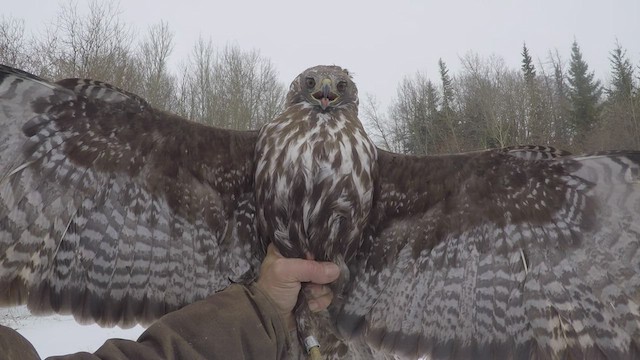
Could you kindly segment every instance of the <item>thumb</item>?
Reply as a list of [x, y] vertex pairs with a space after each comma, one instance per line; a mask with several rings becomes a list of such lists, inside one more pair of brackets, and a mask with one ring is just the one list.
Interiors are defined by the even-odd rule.
[[327, 284], [337, 279], [340, 273], [340, 269], [336, 264], [329, 262], [321, 262], [310, 260], [297, 259], [298, 261], [297, 271], [292, 275], [300, 282], [310, 282], [318, 284]]

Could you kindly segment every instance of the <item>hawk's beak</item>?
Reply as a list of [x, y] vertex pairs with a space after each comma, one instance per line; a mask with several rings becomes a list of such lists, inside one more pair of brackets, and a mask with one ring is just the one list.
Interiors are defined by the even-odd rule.
[[330, 84], [323, 81], [322, 91], [321, 106], [324, 111], [328, 106], [330, 101], [329, 98], [331, 91]]
[[322, 80], [321, 85], [319, 90], [313, 94], [313, 97], [318, 100], [323, 111], [327, 109], [332, 102], [336, 100], [338, 96], [336, 92], [332, 91], [332, 85], [333, 85], [331, 80], [327, 78], [327, 79]]

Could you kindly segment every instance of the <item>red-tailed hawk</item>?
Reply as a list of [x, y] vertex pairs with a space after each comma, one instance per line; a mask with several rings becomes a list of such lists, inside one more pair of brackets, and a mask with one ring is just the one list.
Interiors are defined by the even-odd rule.
[[109, 325], [146, 322], [226, 287], [231, 281], [245, 279], [257, 270], [267, 243], [273, 242], [284, 255], [335, 261], [344, 269], [333, 289], [337, 296], [328, 313], [312, 315], [298, 309], [298, 329], [318, 335], [327, 358], [385, 358], [384, 353], [412, 358], [537, 359], [632, 359], [640, 356], [640, 152], [612, 152], [575, 156], [544, 147], [508, 148], [442, 156], [404, 156], [377, 149], [367, 137], [357, 116], [357, 89], [347, 71], [335, 66], [318, 66], [305, 71], [291, 84], [285, 112], [256, 132], [238, 132], [201, 125], [155, 109], [135, 95], [97, 81], [72, 79], [52, 83], [12, 68], [0, 67], [0, 305], [27, 303], [31, 311], [71, 313], [79, 320]]

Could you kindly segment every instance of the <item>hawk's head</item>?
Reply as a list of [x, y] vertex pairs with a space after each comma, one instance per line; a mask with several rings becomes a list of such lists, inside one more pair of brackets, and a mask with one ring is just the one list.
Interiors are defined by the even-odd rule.
[[292, 82], [287, 98], [287, 106], [294, 105], [300, 103], [307, 103], [318, 108], [322, 111], [328, 111], [334, 108], [340, 107], [351, 104], [357, 109], [358, 103], [358, 96], [356, 86], [347, 70], [337, 66], [326, 66], [320, 65], [308, 69], [303, 72]]

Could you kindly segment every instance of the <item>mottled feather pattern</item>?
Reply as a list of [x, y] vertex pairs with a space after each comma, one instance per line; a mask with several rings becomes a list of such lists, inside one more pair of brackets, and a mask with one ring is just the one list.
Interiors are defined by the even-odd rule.
[[[373, 198], [373, 179], [377, 176], [376, 159], [376, 148], [366, 135], [357, 115], [357, 89], [348, 73], [339, 67], [319, 66], [305, 72], [292, 83], [286, 110], [261, 129], [256, 148], [257, 165], [255, 174], [256, 202], [262, 205], [257, 210], [259, 232], [264, 243], [274, 243], [284, 256], [333, 261], [342, 268], [340, 279], [333, 283], [334, 307], [341, 303], [343, 290], [350, 279], [349, 264], [353, 263], [362, 240]], [[305, 305], [296, 309], [298, 334], [302, 343], [306, 337], [332, 328], [332, 322], [311, 315]], [[324, 91], [335, 99], [333, 106], [327, 109], [311, 105], [321, 91], [321, 83], [326, 84]], [[345, 85], [342, 91], [337, 89], [338, 82]], [[304, 297], [299, 303], [305, 303]]]
[[[32, 311], [73, 313], [79, 321], [124, 325], [151, 321], [163, 314], [223, 288], [233, 281], [253, 280], [267, 244], [272, 241], [284, 255], [332, 260], [342, 266], [341, 278], [334, 286], [334, 302], [327, 313], [310, 314], [303, 305], [296, 310], [299, 332], [316, 334], [326, 359], [390, 359], [395, 358], [474, 359], [640, 359], [640, 151], [615, 151], [576, 156], [553, 147], [519, 146], [460, 154], [421, 157], [394, 154], [375, 148], [359, 123], [357, 89], [347, 71], [333, 65], [309, 68], [292, 82], [284, 112], [258, 132], [236, 132], [199, 125], [154, 109], [137, 96], [96, 80], [70, 79], [53, 84], [22, 71], [0, 66], [0, 305], [27, 303]], [[294, 343], [291, 358], [304, 358], [303, 350]], [[343, 81], [346, 91], [339, 94], [335, 83]]]
[[[245, 143], [254, 141], [256, 133], [213, 132], [201, 125], [186, 123], [188, 128], [180, 128], [175, 117], [151, 110], [142, 99], [100, 82], [71, 79], [59, 83], [60, 87], [22, 81], [20, 75], [14, 79], [4, 77], [2, 97], [26, 97], [30, 93], [43, 93], [29, 103], [3, 101], [9, 112], [26, 108], [22, 131], [15, 125], [7, 134], [23, 142], [14, 141], [1, 153], [20, 155], [10, 163], [3, 162], [0, 186], [0, 291], [0, 301], [5, 304], [27, 302], [32, 311], [72, 313], [80, 320], [128, 326], [137, 322], [148, 323], [163, 314], [222, 289], [257, 264], [251, 240], [255, 238], [254, 210], [250, 173], [253, 169], [252, 148], [246, 148]], [[243, 163], [229, 163], [229, 153], [248, 155]], [[208, 160], [194, 162], [201, 155]]]
[[[386, 153], [381, 154], [381, 185], [384, 190], [376, 209], [382, 228], [372, 229], [368, 239], [369, 252], [361, 255], [364, 259], [349, 298], [337, 316], [339, 328], [346, 337], [362, 337], [375, 347], [412, 358], [428, 354], [433, 358], [541, 358], [635, 359], [640, 355], [640, 258], [638, 170], [640, 163], [640, 152], [595, 154], [591, 156], [525, 161], [519, 156], [510, 161], [501, 154], [512, 155], [507, 151], [489, 151], [458, 156], [423, 158], [426, 166], [433, 166], [433, 175], [424, 179], [423, 186], [410, 186], [414, 192], [408, 199], [393, 176], [410, 176], [411, 166], [402, 167], [402, 162], [413, 160]], [[480, 158], [498, 158], [500, 167], [484, 167]], [[409, 170], [405, 174], [389, 173], [384, 164]], [[441, 163], [449, 163], [449, 171], [444, 173], [435, 171]], [[438, 176], [445, 177], [450, 183], [447, 187]], [[484, 196], [477, 193], [482, 189], [491, 191]], [[500, 190], [488, 182], [499, 181]], [[482, 178], [474, 176], [477, 171], [484, 171]], [[385, 259], [381, 264], [370, 259]], [[537, 180], [533, 174], [544, 174]]]
[[501, 149], [504, 152], [510, 155], [516, 156], [528, 160], [534, 160], [553, 159], [559, 157], [568, 156], [572, 154], [567, 151], [555, 148], [556, 147], [546, 146], [528, 145], [526, 146], [512, 146]]
[[[358, 123], [353, 123], [354, 115], [346, 111], [337, 117], [318, 113], [303, 105], [291, 107], [278, 118], [264, 127], [257, 145], [259, 159], [256, 171], [257, 197], [260, 203], [273, 204], [273, 208], [268, 207], [258, 212], [266, 234], [275, 234], [275, 242], [282, 242], [284, 248], [294, 249], [289, 256], [302, 256], [309, 251], [317, 258], [329, 259], [338, 254], [354, 256], [366, 222], [372, 199], [372, 180], [375, 169], [376, 150]], [[353, 226], [346, 229], [340, 223], [345, 217]], [[330, 243], [324, 239], [340, 239], [340, 242]], [[293, 231], [287, 226], [299, 226]], [[355, 135], [342, 136], [344, 132]]]

